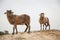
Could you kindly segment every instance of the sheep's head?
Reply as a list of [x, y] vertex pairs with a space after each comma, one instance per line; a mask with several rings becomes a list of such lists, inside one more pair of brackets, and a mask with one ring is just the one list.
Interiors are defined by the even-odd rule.
[[44, 13], [42, 13], [41, 12], [40, 17], [44, 17]]
[[8, 10], [3, 14], [7, 14], [12, 15], [13, 14], [12, 10]]

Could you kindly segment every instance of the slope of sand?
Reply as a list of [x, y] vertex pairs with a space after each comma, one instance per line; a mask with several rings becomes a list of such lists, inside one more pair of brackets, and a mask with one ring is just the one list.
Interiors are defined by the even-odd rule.
[[12, 34], [0, 36], [0, 40], [60, 40], [60, 31], [58, 30], [47, 30], [43, 31], [38, 31], [32, 32], [28, 34], [27, 32], [23, 33], [20, 33], [12, 35]]

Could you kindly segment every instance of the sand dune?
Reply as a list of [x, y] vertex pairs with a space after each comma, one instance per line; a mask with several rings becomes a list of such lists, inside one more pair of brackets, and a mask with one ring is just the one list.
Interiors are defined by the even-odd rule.
[[0, 36], [0, 40], [60, 40], [60, 31], [58, 30], [47, 30], [43, 31], [38, 31], [32, 32], [28, 34], [27, 32], [23, 33], [20, 33], [12, 35], [12, 34]]

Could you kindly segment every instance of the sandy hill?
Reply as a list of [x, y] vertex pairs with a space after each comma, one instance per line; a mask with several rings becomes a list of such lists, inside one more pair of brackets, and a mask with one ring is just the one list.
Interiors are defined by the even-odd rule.
[[47, 30], [43, 31], [38, 31], [32, 32], [28, 34], [27, 32], [23, 33], [14, 34], [14, 35], [11, 34], [0, 36], [0, 40], [60, 40], [60, 31], [58, 30]]

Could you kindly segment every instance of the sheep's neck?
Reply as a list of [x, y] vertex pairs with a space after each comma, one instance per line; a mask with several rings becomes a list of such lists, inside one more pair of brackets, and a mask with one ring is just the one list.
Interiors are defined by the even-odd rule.
[[8, 20], [10, 24], [13, 24], [14, 22], [13, 15], [11, 16], [7, 15]]

